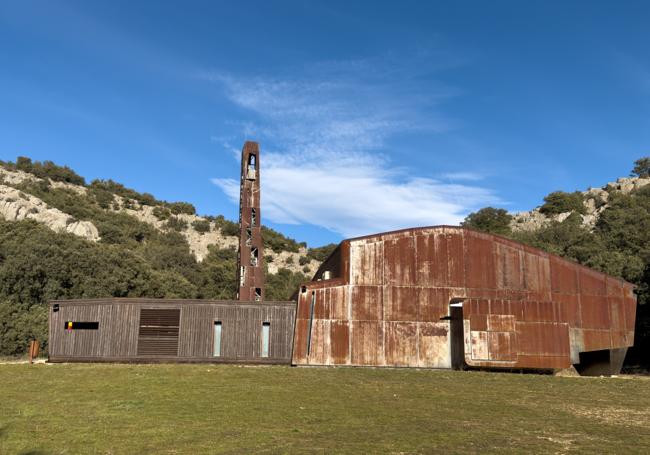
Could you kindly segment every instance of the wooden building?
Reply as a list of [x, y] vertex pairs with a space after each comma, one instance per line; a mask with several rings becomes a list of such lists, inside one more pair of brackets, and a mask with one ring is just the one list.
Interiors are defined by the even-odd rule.
[[117, 362], [190, 362], [259, 363], [288, 364], [291, 360], [295, 310], [295, 302], [256, 302], [156, 299], [109, 298], [103, 299], [52, 301], [49, 308], [49, 362], [94, 362], [98, 361]]

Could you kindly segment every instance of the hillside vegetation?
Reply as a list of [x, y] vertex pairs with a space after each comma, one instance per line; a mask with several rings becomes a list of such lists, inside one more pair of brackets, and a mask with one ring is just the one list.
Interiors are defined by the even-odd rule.
[[[47, 347], [47, 301], [53, 299], [108, 297], [140, 297], [233, 299], [236, 292], [236, 249], [239, 231], [237, 224], [222, 217], [198, 216], [190, 203], [160, 201], [150, 194], [139, 193], [111, 180], [87, 182], [71, 169], [48, 162], [41, 163], [22, 157], [14, 163], [0, 162], [0, 355], [19, 355], [25, 351], [30, 339], [40, 339]], [[307, 281], [331, 246], [311, 250], [271, 229], [263, 227], [267, 275], [267, 299], [288, 300], [302, 282]]]
[[628, 357], [631, 363], [641, 363], [647, 366], [650, 362], [647, 352], [650, 347], [650, 158], [642, 158], [635, 163], [631, 178], [623, 178], [600, 189], [591, 189], [585, 192], [566, 193], [561, 191], [551, 193], [544, 200], [544, 204], [535, 210], [512, 215], [502, 209], [487, 207], [469, 215], [462, 225], [483, 231], [506, 236], [516, 240], [542, 249], [611, 275], [625, 279], [637, 286], [638, 303], [635, 348]]

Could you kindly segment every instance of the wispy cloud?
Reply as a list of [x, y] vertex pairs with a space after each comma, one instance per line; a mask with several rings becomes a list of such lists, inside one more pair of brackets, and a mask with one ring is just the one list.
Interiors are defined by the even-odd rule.
[[[441, 133], [453, 129], [457, 123], [440, 113], [439, 107], [443, 102], [460, 94], [459, 89], [432, 82], [435, 70], [425, 64], [404, 68], [389, 59], [376, 59], [345, 62], [327, 62], [305, 69], [300, 77], [268, 77], [239, 78], [219, 72], [204, 73], [200, 76], [217, 83], [223, 88], [228, 99], [251, 114], [243, 126], [249, 136], [262, 142], [263, 216], [277, 223], [314, 224], [348, 236], [420, 225], [441, 224], [457, 224], [468, 211], [499, 200], [490, 190], [476, 186], [451, 182], [479, 180], [478, 175], [465, 172], [430, 178], [402, 163], [395, 166], [388, 143], [395, 135], [411, 132]], [[238, 180], [214, 178], [215, 183], [236, 203], [239, 196]], [[427, 91], [423, 90], [422, 79], [427, 79]], [[421, 154], [431, 151], [417, 150]]]

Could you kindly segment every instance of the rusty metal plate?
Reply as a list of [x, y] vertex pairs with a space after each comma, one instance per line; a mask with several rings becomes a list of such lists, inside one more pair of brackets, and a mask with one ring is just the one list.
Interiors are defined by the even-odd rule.
[[370, 320], [377, 321], [383, 319], [382, 287], [378, 286], [356, 286], [352, 288], [351, 304], [352, 306], [352, 320]]
[[418, 361], [417, 348], [418, 350], [417, 323], [391, 322], [385, 322], [385, 337], [386, 341], [385, 350], [385, 360], [387, 365], [396, 366], [402, 366], [417, 365]]

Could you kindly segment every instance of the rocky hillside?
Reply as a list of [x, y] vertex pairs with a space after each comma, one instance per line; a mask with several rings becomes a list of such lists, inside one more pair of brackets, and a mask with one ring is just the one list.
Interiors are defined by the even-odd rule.
[[[592, 230], [596, 225], [602, 213], [610, 207], [611, 197], [614, 193], [628, 195], [650, 183], [650, 178], [634, 177], [620, 178], [600, 188], [591, 188], [586, 191], [578, 193], [582, 196], [583, 213], [578, 213], [581, 217], [583, 227]], [[544, 205], [531, 210], [512, 214], [510, 225], [513, 232], [523, 231], [527, 232], [536, 231], [554, 221], [561, 222], [568, 218], [576, 210], [546, 210]]]
[[[93, 242], [101, 241], [100, 231], [90, 219], [77, 219], [76, 214], [67, 213], [64, 207], [53, 206], [58, 198], [47, 197], [48, 203], [39, 197], [42, 193], [75, 196], [80, 200], [101, 198], [100, 208], [107, 213], [125, 214], [149, 225], [160, 232], [174, 230], [184, 237], [193, 256], [200, 262], [207, 256], [210, 245], [220, 248], [238, 247], [237, 226], [222, 218], [207, 217], [196, 215], [190, 204], [182, 203], [171, 204], [156, 200], [149, 195], [142, 195], [112, 182], [103, 185], [97, 182], [87, 185], [58, 181], [46, 176], [42, 177], [17, 169], [15, 165], [0, 166], [0, 216], [9, 221], [33, 220], [56, 232], [67, 232]], [[268, 229], [265, 236], [279, 241], [264, 250], [269, 274], [276, 274], [281, 267], [295, 273], [311, 274], [317, 269], [320, 263], [304, 244], [299, 244]]]

